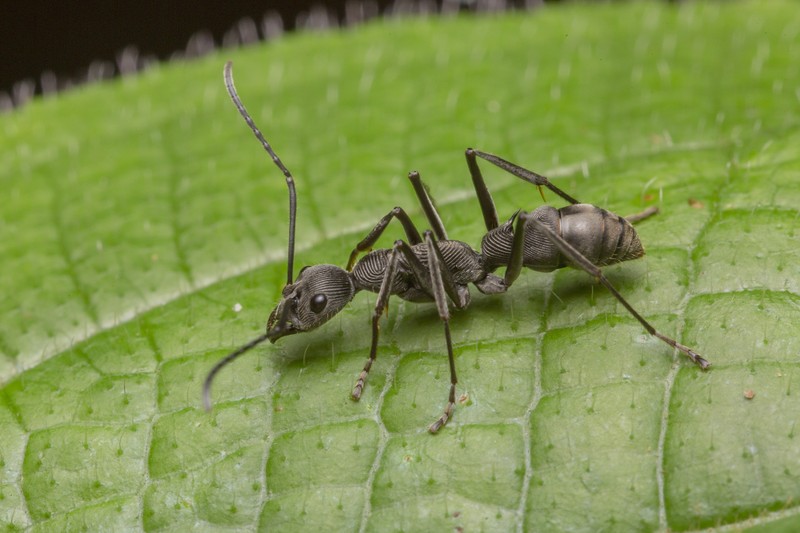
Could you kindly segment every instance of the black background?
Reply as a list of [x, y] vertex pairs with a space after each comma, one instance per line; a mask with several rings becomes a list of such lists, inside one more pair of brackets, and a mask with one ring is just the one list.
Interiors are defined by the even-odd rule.
[[[286, 31], [294, 29], [299, 14], [308, 12], [314, 6], [322, 5], [340, 21], [345, 19], [345, 0], [237, 0], [210, 2], [195, 0], [143, 0], [125, 3], [112, 0], [47, 1], [33, 0], [26, 2], [5, 2], [0, 17], [0, 93], [14, 95], [13, 85], [22, 80], [34, 81], [36, 93], [41, 92], [41, 74], [48, 71], [54, 73], [59, 86], [86, 79], [88, 66], [94, 61], [106, 61], [108, 65], [115, 64], [118, 53], [129, 45], [135, 46], [141, 56], [152, 56], [162, 60], [170, 57], [174, 52], [184, 50], [190, 37], [204, 30], [210, 32], [216, 44], [220, 45], [226, 32], [244, 17], [251, 17], [259, 26], [266, 12], [276, 12], [282, 17]], [[438, 6], [445, 2], [450, 10], [475, 9], [476, 4], [491, 5], [493, 0], [436, 0]], [[369, 0], [382, 13], [398, 6], [390, 0]], [[525, 6], [525, 0], [506, 0], [507, 5]], [[114, 73], [106, 69], [107, 76]]]

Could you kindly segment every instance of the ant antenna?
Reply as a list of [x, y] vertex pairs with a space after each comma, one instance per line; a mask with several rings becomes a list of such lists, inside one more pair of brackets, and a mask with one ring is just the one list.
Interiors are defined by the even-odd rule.
[[203, 401], [204, 407], [207, 412], [211, 411], [212, 407], [210, 395], [212, 382], [218, 372], [225, 366], [241, 355], [268, 339], [268, 334], [265, 333], [242, 346], [222, 359], [216, 364], [208, 374], [204, 383], [203, 390]]
[[[261, 144], [271, 157], [273, 161], [284, 174], [289, 191], [289, 228], [287, 274], [287, 285], [291, 285], [293, 280], [293, 270], [295, 239], [296, 195], [294, 180], [290, 172], [282, 162], [258, 128], [245, 108], [239, 97], [234, 85], [232, 71], [232, 62], [228, 61], [224, 68], [224, 79], [227, 90], [234, 104], [245, 121]], [[224, 367], [251, 349], [269, 339], [271, 335], [275, 334], [274, 330], [265, 333], [251, 340], [226, 356], [215, 365], [208, 374], [203, 385], [203, 401], [206, 411], [211, 411], [211, 387], [216, 374]], [[278, 324], [283, 324], [286, 320], [289, 308], [287, 306], [283, 311]]]
[[[265, 333], [253, 339], [247, 343], [241, 346], [217, 362], [209, 372], [204, 382], [203, 389], [203, 403], [206, 411], [210, 412], [212, 407], [211, 400], [211, 385], [217, 373], [224, 367], [248, 351], [267, 340], [275, 333], [275, 330], [270, 330]], [[285, 324], [289, 309], [287, 305], [282, 311], [278, 324]]]
[[271, 157], [273, 161], [284, 174], [289, 191], [289, 225], [287, 277], [287, 285], [291, 284], [293, 280], [293, 271], [295, 240], [296, 196], [296, 192], [293, 178], [290, 172], [273, 150], [271, 146], [257, 127], [241, 101], [235, 89], [232, 72], [232, 61], [228, 61], [225, 65], [224, 70], [224, 77], [227, 90], [234, 104], [256, 137]]

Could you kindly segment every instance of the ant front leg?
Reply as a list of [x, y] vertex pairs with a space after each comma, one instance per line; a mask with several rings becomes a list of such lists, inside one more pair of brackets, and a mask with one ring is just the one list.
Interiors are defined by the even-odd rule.
[[401, 241], [396, 241], [394, 246], [390, 254], [373, 312], [372, 319], [372, 337], [369, 357], [351, 393], [352, 399], [356, 401], [360, 400], [370, 369], [376, 358], [380, 329], [380, 319], [387, 305], [392, 292], [394, 277], [397, 266], [399, 250], [401, 246], [406, 244]]
[[542, 222], [526, 213], [522, 213], [520, 217], [534, 222], [538, 227], [569, 260], [572, 265], [583, 270], [603, 284], [612, 294], [628, 311], [633, 317], [637, 319], [650, 334], [658, 338], [670, 346], [679, 350], [687, 356], [704, 371], [712, 364], [690, 348], [659, 332], [631, 306], [604, 275], [601, 270], [565, 240], [554, 232]]
[[386, 228], [393, 218], [397, 218], [403, 226], [406, 236], [412, 245], [421, 243], [422, 239], [417, 229], [409, 217], [401, 207], [395, 207], [381, 219], [362, 241], [358, 243], [351, 253], [347, 265], [346, 270], [351, 271], [359, 254], [370, 250], [384, 232]]

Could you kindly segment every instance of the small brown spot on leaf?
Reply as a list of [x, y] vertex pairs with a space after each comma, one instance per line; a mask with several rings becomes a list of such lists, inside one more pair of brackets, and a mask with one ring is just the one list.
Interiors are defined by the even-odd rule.
[[754, 398], [756, 394], [755, 393], [752, 389], [746, 389], [743, 393], [744, 398], [748, 400], [750, 400]]
[[469, 397], [468, 393], [465, 393], [460, 396], [458, 402], [460, 403], [458, 404], [464, 405], [469, 401]]
[[693, 198], [689, 198], [688, 201], [688, 205], [693, 208], [696, 209], [702, 209], [705, 207], [703, 203], [702, 202], [698, 200]]

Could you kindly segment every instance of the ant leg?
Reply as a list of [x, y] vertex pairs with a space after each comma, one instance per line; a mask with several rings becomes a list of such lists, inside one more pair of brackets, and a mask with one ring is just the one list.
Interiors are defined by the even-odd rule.
[[476, 153], [472, 148], [468, 148], [465, 152], [466, 159], [476, 194], [478, 198], [487, 231], [497, 228], [499, 224], [494, 202], [485, 182], [476, 160]]
[[523, 180], [533, 184], [540, 188], [540, 194], [543, 185], [571, 204], [581, 203], [563, 191], [550, 182], [546, 177], [512, 163], [494, 155], [474, 150], [474, 154], [502, 169]]
[[455, 394], [457, 379], [449, 324], [450, 316], [445, 291], [445, 284], [442, 273], [447, 270], [441, 259], [441, 253], [430, 232], [426, 230], [425, 239], [427, 246], [431, 288], [440, 318], [444, 326], [446, 345], [450, 370], [450, 388], [447, 405], [443, 413], [429, 428], [430, 433], [437, 433], [447, 422], [452, 417], [455, 407]]
[[681, 351], [703, 370], [707, 369], [712, 364], [688, 347], [679, 343], [673, 339], [660, 333], [629, 304], [604, 275], [601, 270], [584, 256], [565, 240], [540, 221], [526, 214], [522, 214], [521, 218], [534, 221], [537, 225], [570, 261], [572, 265], [583, 270], [595, 278], [609, 290], [612, 294], [642, 325], [650, 334], [658, 338], [670, 346]]
[[506, 268], [503, 281], [507, 290], [513, 284], [520, 274], [523, 266], [524, 245], [526, 226], [525, 221], [528, 213], [518, 211], [512, 218], [516, 217], [514, 229], [514, 237], [509, 262]]
[[346, 270], [351, 271], [359, 254], [366, 251], [370, 250], [375, 243], [382, 234], [392, 219], [397, 218], [403, 226], [406, 236], [412, 245], [421, 243], [422, 239], [417, 229], [409, 217], [401, 207], [394, 207], [388, 214], [384, 216], [362, 241], [358, 243], [351, 253], [347, 265]]
[[[402, 241], [396, 241], [395, 245], [403, 255], [403, 257], [410, 268], [414, 277], [425, 291], [433, 297], [434, 293], [434, 289], [431, 283], [429, 267], [424, 264], [408, 244]], [[453, 281], [451, 272], [447, 268], [442, 257], [438, 244], [435, 249], [443, 283], [446, 294], [458, 309], [463, 309], [467, 307], [470, 301], [470, 297], [469, 292], [466, 286], [459, 286]], [[426, 234], [431, 232], [426, 231]]]
[[659, 212], [659, 208], [655, 206], [650, 206], [641, 212], [630, 215], [624, 218], [633, 225], [648, 218], [658, 213]]
[[[405, 258], [411, 269], [413, 274], [423, 287], [436, 298], [436, 286], [429, 271], [416, 255], [408, 244], [401, 240], [397, 240], [394, 244], [387, 265], [372, 316], [372, 339], [369, 357], [353, 389], [351, 396], [354, 400], [359, 400], [363, 391], [369, 371], [376, 358], [380, 327], [379, 321], [387, 305], [392, 292], [393, 281], [400, 253]], [[445, 268], [443, 277], [439, 271], [439, 279], [445, 278], [443, 290], [449, 295], [457, 307], [462, 308], [469, 304], [468, 291], [463, 291], [467, 294], [463, 297], [452, 280], [449, 272]], [[434, 251], [437, 269], [444, 264], [437, 246]], [[448, 340], [449, 353], [453, 353]], [[449, 339], [449, 328], [446, 333]], [[431, 233], [426, 232], [426, 238]]]
[[351, 396], [353, 400], [360, 400], [369, 372], [376, 358], [380, 327], [379, 322], [392, 292], [393, 281], [400, 254], [405, 258], [415, 277], [425, 289], [433, 295], [440, 317], [444, 323], [446, 342], [450, 368], [451, 386], [447, 406], [442, 416], [428, 428], [434, 434], [452, 417], [455, 406], [455, 389], [457, 382], [449, 323], [450, 316], [447, 301], [448, 294], [458, 308], [466, 307], [469, 300], [461, 295], [442, 259], [441, 253], [430, 231], [425, 231], [428, 255], [428, 268], [423, 264], [408, 244], [401, 240], [395, 241], [387, 265], [372, 316], [372, 339], [369, 357], [352, 391]]
[[438, 240], [448, 240], [447, 234], [439, 214], [428, 192], [427, 187], [421, 179], [420, 174], [416, 171], [411, 171], [408, 176], [433, 232]]
[[373, 312], [372, 317], [372, 338], [369, 357], [351, 393], [351, 399], [358, 401], [362, 394], [369, 371], [377, 356], [377, 350], [380, 328], [380, 319], [388, 303], [389, 298], [392, 293], [392, 287], [399, 256], [399, 251], [402, 241], [396, 241], [389, 258]]

